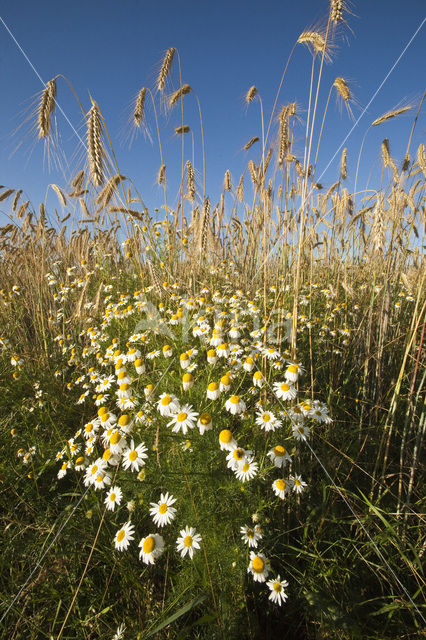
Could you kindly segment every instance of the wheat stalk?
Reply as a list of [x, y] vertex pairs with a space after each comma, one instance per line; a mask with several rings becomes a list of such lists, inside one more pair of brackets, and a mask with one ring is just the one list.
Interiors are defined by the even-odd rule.
[[175, 133], [179, 135], [182, 135], [187, 133], [190, 131], [190, 127], [187, 125], [182, 125], [180, 126], [175, 128]]
[[93, 183], [96, 186], [100, 186], [104, 183], [103, 168], [103, 159], [105, 155], [102, 140], [102, 127], [99, 109], [96, 103], [92, 99], [92, 106], [88, 114], [87, 121], [87, 134], [89, 161], [90, 172]]
[[38, 138], [48, 138], [51, 128], [51, 118], [55, 108], [56, 88], [56, 79], [54, 78], [47, 83], [42, 93], [37, 113]]
[[186, 168], [187, 188], [187, 192], [185, 196], [187, 199], [193, 202], [195, 199], [195, 179], [194, 170], [190, 161], [188, 160], [186, 163]]
[[335, 25], [343, 20], [343, 0], [330, 0], [330, 22]]
[[186, 95], [191, 92], [191, 88], [189, 84], [184, 84], [176, 91], [172, 94], [169, 100], [169, 107], [171, 107], [175, 105], [178, 101], [180, 99], [185, 95]]
[[52, 189], [54, 190], [58, 197], [58, 198], [64, 208], [66, 205], [66, 199], [64, 194], [58, 185], [54, 184], [51, 184]]
[[123, 175], [117, 174], [108, 180], [99, 195], [96, 201], [96, 204], [102, 207], [106, 207], [109, 203], [111, 199], [116, 191], [118, 186], [122, 181], [127, 178]]
[[347, 177], [347, 148], [345, 147], [342, 152], [340, 164], [340, 172], [341, 180], [345, 180]]
[[224, 186], [223, 184], [224, 191], [226, 191], [230, 192], [232, 187], [231, 186], [231, 175], [229, 170], [226, 170], [224, 177]]
[[253, 100], [258, 93], [258, 91], [257, 89], [253, 84], [247, 92], [245, 98], [245, 102], [248, 104]]
[[372, 126], [376, 126], [405, 112], [411, 109], [411, 106], [407, 106], [397, 109], [391, 110], [387, 112], [375, 120], [371, 125]]
[[157, 184], [160, 185], [164, 184], [165, 180], [166, 165], [164, 164], [162, 164], [158, 172], [157, 177]]
[[169, 74], [173, 60], [175, 52], [175, 48], [174, 47], [168, 49], [164, 57], [163, 61], [157, 81], [157, 87], [159, 91], [163, 91], [165, 87], [165, 83], [166, 79]]
[[246, 150], [250, 149], [255, 143], [259, 141], [259, 137], [255, 136], [256, 137], [252, 137], [244, 146], [243, 149]]

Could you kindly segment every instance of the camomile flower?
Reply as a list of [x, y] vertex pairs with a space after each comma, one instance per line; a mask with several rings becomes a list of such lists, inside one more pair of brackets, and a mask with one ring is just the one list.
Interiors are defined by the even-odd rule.
[[119, 463], [121, 458], [120, 457], [117, 453], [113, 453], [113, 452], [110, 447], [109, 447], [104, 450], [104, 451], [102, 455], [102, 459], [108, 463], [108, 465], [113, 466], [117, 466]]
[[99, 422], [101, 427], [105, 429], [107, 429], [112, 426], [117, 422], [117, 418], [115, 414], [104, 411], [99, 417]]
[[245, 371], [250, 372], [252, 371], [255, 365], [255, 362], [253, 356], [248, 356], [245, 360], [243, 367]]
[[121, 384], [125, 383], [130, 384], [132, 383], [132, 378], [127, 374], [126, 370], [121, 370], [117, 375], [117, 384]]
[[217, 360], [217, 354], [215, 349], [211, 349], [207, 351], [207, 362], [212, 365], [216, 364]]
[[[66, 475], [68, 468], [72, 468], [70, 466], [70, 462], [68, 461], [64, 461], [66, 462], [63, 462], [60, 469], [57, 474], [57, 478], [60, 479], [64, 477]], [[23, 452], [22, 455], [24, 455]]]
[[80, 456], [75, 460], [74, 467], [76, 471], [81, 471], [85, 469], [87, 467], [88, 463], [88, 459], [84, 456]]
[[286, 601], [288, 597], [284, 590], [284, 589], [288, 587], [288, 583], [285, 579], [281, 581], [280, 575], [279, 574], [275, 580], [271, 580], [266, 583], [269, 588], [271, 592], [269, 596], [269, 600], [279, 605]]
[[144, 373], [145, 373], [146, 369], [145, 365], [142, 359], [140, 358], [139, 358], [134, 361], [134, 364], [136, 371], [137, 374], [140, 375]]
[[219, 385], [218, 383], [213, 381], [214, 382], [210, 382], [207, 388], [207, 392], [206, 394], [208, 399], [215, 400], [220, 396], [220, 390]]
[[140, 551], [139, 558], [146, 564], [154, 564], [156, 560], [160, 557], [164, 550], [164, 540], [161, 535], [153, 533], [142, 539], [139, 543]]
[[190, 363], [190, 359], [189, 355], [185, 352], [181, 354], [179, 358], [180, 365], [182, 369], [186, 369], [189, 365]]
[[273, 384], [273, 390], [277, 398], [284, 401], [291, 400], [295, 398], [297, 394], [296, 389], [292, 385], [287, 382], [277, 382]]
[[301, 441], [306, 441], [310, 433], [310, 430], [308, 426], [303, 424], [304, 423], [297, 423], [292, 425], [293, 436], [298, 440]]
[[284, 374], [285, 379], [290, 382], [296, 382], [300, 376], [304, 373], [304, 368], [300, 365], [302, 364], [291, 363], [287, 368]]
[[182, 378], [182, 382], [183, 390], [186, 391], [192, 388], [194, 384], [194, 378], [192, 374], [193, 373], [188, 372], [184, 374]]
[[176, 433], [180, 431], [185, 435], [189, 429], [193, 429], [195, 426], [195, 422], [197, 419], [199, 414], [193, 411], [192, 405], [184, 405], [180, 408], [180, 412], [176, 415], [173, 418], [168, 424], [167, 426], [173, 426], [172, 431]]
[[172, 394], [162, 393], [157, 404], [157, 410], [159, 411], [160, 415], [168, 417], [177, 414], [179, 411], [180, 407], [178, 399]]
[[217, 357], [220, 358], [228, 358], [229, 354], [229, 348], [228, 343], [223, 342], [219, 345], [218, 345], [216, 349]]
[[96, 406], [100, 406], [104, 404], [109, 398], [109, 396], [108, 394], [100, 393], [96, 396], [95, 404]]
[[279, 358], [280, 354], [275, 348], [271, 347], [267, 347], [267, 348], [262, 349], [262, 355], [266, 356], [268, 360], [275, 360]]
[[94, 484], [96, 477], [99, 473], [104, 473], [107, 467], [107, 463], [101, 458], [98, 458], [95, 462], [90, 465], [86, 470], [84, 481], [85, 486], [89, 486], [90, 484]]
[[116, 402], [116, 406], [121, 410], [129, 410], [135, 408], [137, 403], [136, 399], [133, 395], [129, 397], [125, 397], [119, 398]]
[[197, 424], [198, 429], [199, 428], [200, 435], [204, 435], [205, 432], [212, 429], [212, 419], [211, 414], [207, 412], [204, 412], [200, 414]]
[[136, 448], [134, 445], [134, 441], [132, 440], [129, 447], [123, 451], [122, 457], [123, 459], [123, 468], [126, 469], [130, 467], [132, 471], [139, 472], [140, 468], [145, 465], [144, 459], [148, 457], [146, 453], [147, 449], [143, 443], [139, 444]]
[[237, 447], [232, 450], [226, 457], [227, 463], [228, 468], [232, 469], [233, 471], [237, 471], [240, 466], [245, 463], [250, 456], [253, 451], [246, 450], [242, 448]]
[[195, 528], [186, 526], [186, 528], [180, 531], [180, 537], [178, 537], [176, 541], [177, 551], [180, 552], [182, 559], [187, 553], [192, 560], [192, 558], [196, 549], [200, 549], [201, 535], [197, 534]]
[[173, 353], [172, 348], [170, 345], [164, 345], [162, 349], [163, 355], [166, 359], [167, 358], [171, 357]]
[[96, 390], [99, 388], [100, 391], [106, 391], [110, 389], [112, 384], [116, 381], [113, 375], [111, 375], [101, 380], [98, 384]]
[[257, 475], [258, 469], [258, 463], [253, 460], [253, 458], [247, 458], [245, 461], [241, 462], [235, 472], [237, 479], [242, 481], [243, 483], [251, 479]]
[[253, 385], [256, 387], [262, 387], [264, 383], [264, 378], [263, 374], [259, 371], [256, 371], [253, 376]]
[[100, 490], [111, 484], [111, 477], [109, 473], [107, 472], [99, 472], [95, 477], [94, 481], [92, 483], [94, 487], [95, 490]]
[[287, 493], [289, 493], [292, 487], [292, 484], [290, 480], [286, 481], [281, 478], [274, 481], [272, 485], [273, 490], [276, 496], [280, 498], [280, 499], [284, 499]]
[[108, 490], [104, 503], [109, 511], [114, 511], [116, 505], [120, 505], [122, 498], [122, 493], [121, 489], [117, 486], [113, 486]]
[[257, 416], [255, 421], [257, 425], [258, 425], [267, 432], [270, 431], [275, 431], [275, 429], [280, 428], [282, 425], [281, 421], [277, 418], [275, 416], [272, 412], [268, 411], [260, 411], [256, 414]]
[[286, 463], [290, 462], [291, 460], [290, 456], [286, 450], [282, 445], [277, 445], [268, 452], [268, 456], [276, 467], [280, 468], [284, 467]]
[[150, 514], [153, 518], [154, 524], [160, 527], [170, 524], [175, 517], [176, 513], [176, 509], [171, 506], [177, 500], [167, 493], [165, 494], [161, 494], [159, 503], [151, 503]]
[[127, 361], [132, 363], [136, 361], [141, 356], [141, 352], [137, 349], [131, 347], [126, 354], [126, 357]]
[[151, 360], [154, 359], [160, 355], [160, 351], [158, 350], [153, 350], [145, 355], [146, 358]]
[[225, 429], [220, 432], [219, 437], [219, 442], [221, 450], [226, 450], [231, 451], [237, 447], [237, 443], [233, 436], [232, 431]]
[[114, 538], [115, 547], [119, 551], [127, 550], [130, 543], [130, 541], [134, 539], [133, 532], [134, 534], [134, 527], [129, 520], [128, 522], [124, 524], [122, 528], [117, 531]]
[[246, 408], [246, 405], [244, 401], [241, 397], [237, 395], [233, 395], [226, 401], [225, 406], [226, 410], [230, 412], [233, 415], [238, 415], [244, 412]]
[[294, 476], [290, 476], [290, 478], [289, 479], [293, 486], [293, 491], [299, 494], [302, 493], [307, 485], [302, 479], [303, 478], [299, 475], [295, 474]]
[[219, 387], [221, 392], [228, 391], [230, 388], [231, 383], [231, 379], [229, 375], [227, 374], [226, 374], [220, 379], [220, 383]]
[[250, 555], [250, 563], [247, 572], [252, 574], [254, 581], [265, 582], [270, 570], [270, 565], [268, 559], [261, 553], [257, 554], [251, 550]]
[[126, 414], [122, 414], [119, 418], [117, 422], [117, 426], [118, 426], [121, 432], [127, 435], [131, 433], [133, 426], [133, 421], [130, 416], [131, 415]]
[[257, 525], [253, 527], [248, 526], [244, 526], [240, 528], [240, 533], [242, 534], [241, 539], [250, 547], [257, 548], [259, 540], [263, 538], [262, 533], [260, 526]]

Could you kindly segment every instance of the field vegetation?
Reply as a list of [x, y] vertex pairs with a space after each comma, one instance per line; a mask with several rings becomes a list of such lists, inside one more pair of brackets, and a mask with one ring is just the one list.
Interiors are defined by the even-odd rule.
[[[333, 184], [320, 184], [317, 158], [333, 92], [351, 113], [352, 92], [344, 77], [333, 78], [325, 105], [319, 100], [320, 88], [329, 81], [333, 43], [345, 27], [345, 8], [340, 0], [331, 0], [326, 25], [300, 33], [294, 47], [308, 47], [312, 57], [309, 102], [301, 119], [299, 104], [279, 102], [289, 57], [271, 115], [263, 114], [262, 97], [254, 85], [246, 91], [247, 108], [259, 110], [259, 133], [246, 143], [248, 167], [238, 179], [225, 167], [222, 191], [214, 203], [206, 195], [205, 165], [194, 167], [194, 144], [204, 160], [204, 141], [192, 132], [202, 124], [202, 108], [191, 86], [183, 83], [180, 54], [172, 47], [166, 53], [154, 88], [141, 87], [133, 106], [133, 136], [147, 128], [146, 107], [149, 100], [160, 158], [158, 210], [149, 212], [133, 181], [121, 173], [100, 105], [92, 98], [88, 110], [84, 108], [86, 164], [64, 185], [50, 185], [58, 200], [55, 210], [25, 202], [20, 187], [4, 186], [0, 192], [1, 206], [11, 220], [0, 229], [0, 492], [2, 539], [0, 559], [0, 630], [7, 640], [124, 638], [313, 639], [421, 638], [426, 616], [423, 562], [425, 550], [424, 497], [421, 457], [425, 428], [425, 271], [421, 250], [424, 239], [426, 158], [424, 145], [412, 149], [412, 136], [422, 116], [423, 101], [386, 112], [369, 126], [383, 128], [380, 175], [375, 188], [364, 191], [358, 180], [359, 165], [367, 162], [360, 151], [351, 193], [348, 188], [347, 148], [342, 149], [339, 171]], [[54, 154], [57, 91], [69, 89], [63, 77], [50, 79], [40, 97], [34, 119], [38, 138]], [[174, 166], [166, 164], [160, 117], [163, 109], [180, 111], [181, 154]], [[387, 124], [403, 117], [413, 119], [403, 162], [392, 159]], [[200, 122], [186, 122], [185, 105], [190, 99], [198, 103]], [[168, 191], [168, 172], [180, 175], [178, 194]], [[296, 154], [295, 138], [305, 140], [303, 154]], [[180, 88], [170, 90], [172, 77]]]

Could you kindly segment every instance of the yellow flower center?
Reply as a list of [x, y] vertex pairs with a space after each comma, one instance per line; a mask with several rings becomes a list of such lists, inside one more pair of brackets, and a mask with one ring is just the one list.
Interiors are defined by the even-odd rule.
[[221, 378], [221, 383], [225, 386], [229, 386], [230, 384], [230, 380], [229, 376], [226, 375]]
[[172, 400], [171, 396], [169, 395], [167, 395], [161, 399], [161, 404], [162, 406], [166, 406], [170, 404]]
[[163, 351], [166, 352], [170, 350], [171, 349], [170, 345], [166, 345], [163, 347]]
[[224, 429], [226, 430], [222, 430], [219, 435], [219, 438], [221, 442], [226, 444], [230, 443], [233, 437], [232, 433], [230, 430]]
[[294, 481], [295, 486], [301, 486], [301, 484], [300, 480], [296, 478]]
[[183, 422], [188, 418], [187, 413], [183, 412], [182, 412], [178, 414], [176, 420], [178, 422]]
[[211, 415], [208, 413], [202, 413], [199, 418], [201, 423], [201, 424], [206, 425], [210, 423], [211, 421]]
[[183, 382], [191, 382], [193, 379], [193, 377], [191, 373], [187, 373], [183, 375]]
[[244, 454], [244, 450], [242, 449], [235, 449], [233, 453], [233, 457], [237, 460], [241, 460], [243, 458]]
[[253, 570], [257, 573], [262, 573], [264, 569], [265, 565], [263, 559], [258, 556], [257, 556], [253, 559], [252, 564]]
[[243, 465], [242, 470], [243, 472], [247, 472], [249, 470], [250, 466], [247, 462], [246, 464]]
[[263, 379], [261, 378], [263, 377], [261, 372], [260, 371], [256, 371], [254, 374], [254, 378], [257, 380]]
[[117, 431], [115, 431], [110, 437], [110, 443], [113, 445], [117, 444], [120, 440], [121, 436], [119, 432]]
[[298, 365], [292, 364], [294, 365], [290, 365], [287, 369], [288, 372], [296, 374], [297, 372], [298, 374], [299, 369]]
[[180, 359], [181, 361], [185, 361], [189, 359], [189, 357], [187, 353], [184, 353], [180, 355]]
[[98, 474], [96, 478], [96, 482], [100, 483], [101, 482], [103, 481], [104, 477], [103, 475]]
[[134, 363], [135, 365], [135, 367], [141, 367], [143, 364], [143, 360], [141, 359], [136, 359]]
[[121, 427], [126, 426], [130, 423], [130, 416], [126, 414], [124, 414], [119, 418], [118, 423]]
[[132, 450], [129, 454], [129, 458], [132, 462], [136, 460], [138, 456], [138, 454], [136, 450]]
[[275, 456], [280, 457], [284, 456], [285, 454], [285, 449], [282, 445], [278, 445], [274, 448], [274, 452]]
[[121, 542], [124, 538], [125, 536], [125, 532], [122, 528], [117, 535], [117, 542]]
[[216, 356], [216, 351], [213, 349], [209, 350], [208, 349], [207, 355], [208, 357], [213, 358]]
[[216, 382], [211, 382], [208, 386], [208, 390], [211, 391], [216, 391], [219, 387], [218, 383]]
[[62, 470], [65, 470], [67, 468], [68, 464], [68, 462], [64, 462], [62, 465]]
[[262, 417], [262, 418], [264, 422], [268, 422], [272, 419], [271, 418], [270, 414], [266, 413], [264, 413]]
[[249, 364], [254, 364], [254, 359], [250, 356], [249, 355], [246, 359], [246, 363]]
[[236, 395], [232, 395], [234, 396], [231, 396], [230, 401], [232, 404], [238, 404], [240, 401], [240, 397]]
[[286, 485], [285, 481], [281, 479], [278, 479], [276, 482], [276, 487], [279, 491], [283, 491], [285, 489]]
[[273, 586], [274, 591], [278, 593], [280, 593], [282, 590], [282, 584], [281, 586], [280, 582], [275, 582]]
[[189, 535], [184, 538], [184, 545], [189, 548], [190, 547], [191, 547], [193, 542], [193, 538]]
[[97, 473], [98, 467], [97, 465], [93, 465], [91, 472], [91, 475], [95, 475], [93, 474]]
[[166, 503], [163, 503], [159, 505], [159, 512], [162, 514], [166, 513], [168, 507]]
[[280, 386], [281, 391], [287, 391], [291, 388], [290, 387], [288, 384], [284, 383]]
[[152, 536], [148, 536], [144, 542], [142, 547], [143, 551], [143, 552], [147, 554], [152, 552], [154, 550], [155, 546], [155, 540]]
[[85, 457], [81, 456], [77, 458], [75, 463], [76, 465], [80, 465], [84, 462], [84, 458]]
[[131, 386], [127, 383], [122, 383], [119, 387], [120, 391], [127, 391], [129, 388]]
[[108, 461], [110, 458], [112, 454], [110, 448], [107, 448], [104, 452], [102, 456], [102, 458], [106, 461]]

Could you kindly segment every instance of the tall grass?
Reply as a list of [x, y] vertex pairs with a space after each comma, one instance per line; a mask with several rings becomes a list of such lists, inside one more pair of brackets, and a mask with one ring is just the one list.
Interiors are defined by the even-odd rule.
[[[423, 101], [416, 113], [403, 165], [392, 157], [389, 138], [383, 140], [381, 174], [376, 191], [357, 190], [358, 174], [350, 176], [345, 148], [334, 184], [319, 184], [317, 161], [333, 87], [350, 110], [351, 90], [342, 76], [332, 82], [325, 105], [321, 105], [320, 88], [327, 78], [323, 63], [332, 55], [337, 24], [344, 22], [345, 4], [332, 0], [325, 30], [306, 30], [297, 37], [280, 84], [297, 45], [307, 45], [312, 55], [306, 121], [299, 122], [296, 102], [279, 106], [280, 89], [266, 128], [261, 95], [254, 85], [247, 90], [246, 103], [260, 112], [259, 132], [246, 143], [247, 169], [235, 179], [228, 168], [216, 203], [206, 195], [204, 139], [198, 141], [203, 154], [202, 188], [194, 164], [194, 123], [186, 124], [185, 101], [196, 100], [202, 129], [202, 110], [193, 87], [182, 82], [181, 60], [175, 47], [167, 50], [153, 91], [142, 87], [134, 103], [133, 126], [146, 127], [145, 99], [151, 99], [160, 157], [158, 184], [164, 188], [164, 220], [148, 211], [136, 185], [121, 172], [99, 104], [92, 99], [87, 115], [87, 162], [67, 186], [51, 185], [63, 213], [21, 202], [23, 191], [4, 187], [0, 199], [9, 209], [10, 222], [0, 229], [0, 359], [2, 551], [0, 626], [6, 638], [110, 638], [124, 622], [128, 638], [377, 638], [419, 637], [425, 624], [421, 455], [425, 429], [424, 394], [425, 270], [419, 250], [424, 237], [425, 149], [409, 150]], [[126, 498], [117, 511], [107, 512], [104, 493], [84, 484], [72, 447], [83, 447], [81, 430], [96, 416], [99, 396], [91, 376], [118, 375], [117, 362], [135, 344], [147, 366], [126, 363], [137, 406], [117, 411], [113, 389], [106, 401], [110, 411], [140, 419], [130, 437], [147, 444], [148, 460], [140, 476], [111, 466], [112, 484], [119, 483]], [[128, 518], [136, 527], [139, 538], [155, 528], [148, 515], [149, 504], [167, 490], [177, 498], [178, 520], [161, 531], [168, 550], [150, 567], [138, 560], [135, 539], [127, 553], [115, 550], [113, 537]], [[276, 575], [288, 581], [288, 600], [274, 606], [248, 572], [250, 550], [241, 540], [240, 527], [259, 523], [263, 532], [262, 547]], [[213, 417], [213, 429], [174, 434], [149, 399], [167, 392]], [[219, 431], [229, 429], [256, 454], [256, 476], [246, 483], [234, 478], [218, 445]], [[291, 458], [289, 472], [307, 483], [306, 491], [279, 499], [271, 491], [274, 467], [267, 452], [282, 437]], [[160, 104], [181, 109], [181, 156], [174, 165], [167, 163], [160, 132]], [[39, 138], [50, 139], [59, 76], [47, 84], [36, 113]], [[297, 379], [290, 412], [271, 390], [292, 364], [303, 364], [304, 375]], [[179, 557], [170, 535], [189, 525], [203, 535], [193, 560]], [[240, 343], [235, 355], [207, 364], [209, 344], [192, 330], [205, 324], [206, 336]], [[206, 386], [230, 372], [231, 388], [220, 400], [206, 402]], [[283, 424], [275, 433], [261, 428], [255, 420], [262, 407], [281, 415]], [[248, 409], [243, 417], [230, 413], [224, 401], [232, 393], [242, 397]], [[310, 420], [310, 438], [296, 438], [297, 413]], [[193, 371], [183, 379], [178, 356], [192, 350]], [[410, 108], [389, 111], [370, 124], [383, 127]], [[177, 198], [170, 198], [166, 178], [173, 170], [179, 173]], [[277, 350], [281, 369], [267, 355], [268, 348]], [[174, 72], [180, 88], [166, 95]], [[303, 154], [297, 154], [296, 137], [305, 139]], [[248, 356], [253, 359], [253, 373], [242, 366]], [[82, 465], [87, 470], [92, 454], [86, 451]], [[255, 370], [264, 386], [251, 381]], [[319, 421], [315, 406], [325, 412]]]

